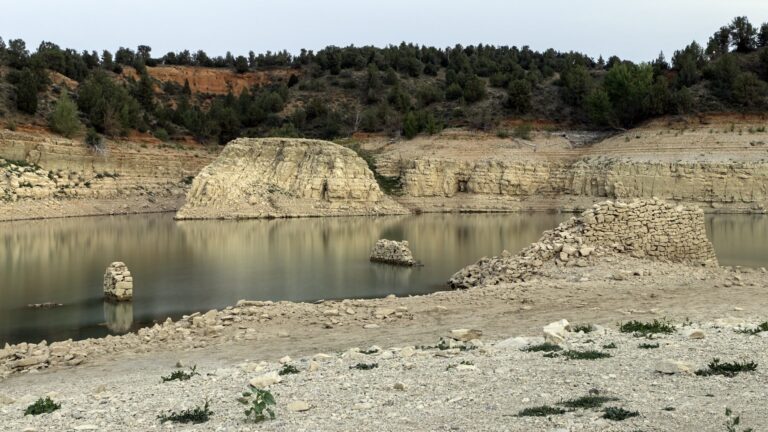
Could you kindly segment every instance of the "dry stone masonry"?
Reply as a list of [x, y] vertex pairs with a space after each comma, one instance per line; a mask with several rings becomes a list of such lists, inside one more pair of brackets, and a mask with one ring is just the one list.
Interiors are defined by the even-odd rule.
[[119, 301], [128, 301], [132, 300], [133, 294], [133, 277], [125, 264], [121, 262], [113, 262], [106, 270], [104, 277], [104, 293], [107, 298]]
[[206, 167], [194, 180], [185, 205], [177, 213], [177, 219], [234, 219], [283, 217], [403, 214], [408, 212], [382, 192], [366, 162], [352, 150], [330, 142], [317, 140], [273, 138], [256, 139], [242, 138], [229, 142], [216, 161]]
[[699, 208], [674, 205], [657, 199], [647, 200], [636, 200], [630, 203], [606, 201], [595, 205], [590, 209], [562, 224], [553, 230], [545, 232], [541, 239], [514, 256], [505, 250], [500, 257], [486, 257], [454, 274], [448, 283], [454, 289], [523, 281], [540, 272], [543, 263], [554, 260], [557, 265], [573, 266], [586, 266], [597, 250], [629, 254], [635, 257], [678, 262], [694, 265], [718, 265], [714, 249], [707, 237], [703, 211]]
[[370, 261], [407, 266], [413, 266], [416, 262], [409, 247], [409, 243], [406, 241], [399, 242], [385, 239], [382, 239], [377, 241], [370, 255]]

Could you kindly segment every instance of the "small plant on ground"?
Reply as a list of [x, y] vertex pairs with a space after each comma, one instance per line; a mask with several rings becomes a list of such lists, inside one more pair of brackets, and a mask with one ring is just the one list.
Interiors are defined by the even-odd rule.
[[748, 334], [752, 335], [768, 331], [768, 321], [761, 323], [755, 328], [753, 329], [745, 329], [737, 330], [738, 333]]
[[350, 366], [350, 369], [365, 370], [371, 370], [378, 367], [378, 363], [369, 363], [371, 364], [363, 363], [359, 363], [353, 366]]
[[569, 359], [574, 360], [593, 360], [607, 358], [613, 357], [610, 354], [594, 350], [578, 351], [573, 350], [569, 350], [562, 353], [563, 356]]
[[612, 343], [605, 344], [601, 347], [604, 349], [616, 349], [617, 347], [617, 346], [614, 342], [610, 342]]
[[572, 409], [579, 408], [586, 409], [597, 408], [608, 402], [617, 401], [617, 398], [610, 397], [604, 396], [591, 395], [565, 401], [558, 404]]
[[447, 366], [446, 370], [455, 369], [459, 365], [474, 366], [474, 364], [472, 361], [466, 360], [462, 360], [458, 365], [456, 364], [452, 364], [448, 366]]
[[719, 359], [715, 358], [709, 363], [707, 368], [696, 371], [696, 375], [701, 376], [706, 376], [719, 375], [727, 377], [733, 377], [739, 373], [744, 372], [751, 372], [756, 370], [758, 365], [754, 361], [744, 362], [733, 362], [721, 363]]
[[727, 418], [725, 424], [727, 432], [753, 432], [753, 428], [742, 429], [744, 430], [739, 431], [738, 427], [741, 421], [739, 416], [733, 416], [731, 409], [726, 407], [725, 414]]
[[239, 402], [249, 407], [245, 412], [247, 419], [256, 423], [275, 418], [274, 412], [270, 407], [276, 404], [274, 397], [269, 391], [250, 386], [250, 391], [243, 393], [241, 398], [238, 399]]
[[541, 344], [533, 345], [523, 348], [522, 351], [531, 352], [551, 352], [560, 351], [563, 349], [559, 345], [546, 342]]
[[624, 333], [632, 333], [638, 336], [646, 336], [652, 334], [669, 334], [675, 332], [675, 327], [670, 323], [664, 320], [659, 320], [655, 319], [649, 323], [645, 323], [635, 320], [620, 324], [620, 331]]
[[659, 343], [652, 344], [650, 343], [643, 343], [638, 345], [638, 348], [643, 349], [655, 349], [660, 347]]
[[206, 401], [203, 407], [196, 407], [193, 409], [189, 409], [178, 412], [172, 411], [167, 414], [162, 414], [157, 417], [163, 423], [167, 422], [180, 423], [187, 423], [200, 424], [208, 421], [213, 413], [209, 408], [209, 401]]
[[61, 405], [55, 402], [49, 397], [38, 399], [35, 403], [27, 407], [25, 411], [25, 415], [37, 415], [51, 413], [59, 409]]
[[297, 374], [299, 373], [299, 371], [296, 367], [292, 365], [286, 364], [279, 370], [278, 374], [282, 376], [282, 375]]
[[576, 333], [580, 332], [587, 333], [594, 331], [594, 327], [590, 324], [580, 324], [582, 325], [578, 325], [572, 326], [572, 331]]
[[639, 416], [639, 412], [635, 411], [629, 411], [619, 407], [607, 407], [604, 411], [602, 418], [615, 421], [622, 421], [628, 418]]
[[196, 371], [196, 366], [193, 366], [190, 370], [190, 372], [181, 371], [175, 371], [167, 376], [161, 377], [163, 383], [177, 380], [182, 381], [186, 381], [190, 379], [196, 375], [200, 375]]
[[563, 414], [567, 411], [561, 408], [544, 405], [544, 406], [533, 407], [531, 408], [526, 408], [520, 411], [517, 415], [519, 417], [528, 417], [532, 416], [537, 417], [542, 417], [552, 415], [559, 415]]

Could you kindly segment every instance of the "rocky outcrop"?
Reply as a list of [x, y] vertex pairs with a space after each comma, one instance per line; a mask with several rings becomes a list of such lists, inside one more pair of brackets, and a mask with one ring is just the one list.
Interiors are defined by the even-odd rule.
[[398, 265], [409, 266], [413, 266], [416, 262], [409, 247], [409, 243], [406, 241], [399, 242], [385, 239], [382, 239], [377, 241], [372, 250], [370, 256], [370, 261]]
[[130, 301], [133, 297], [133, 277], [125, 264], [121, 262], [113, 262], [106, 270], [104, 277], [103, 287], [105, 296], [109, 299], [120, 301]]
[[215, 161], [206, 167], [194, 180], [185, 205], [177, 213], [177, 219], [232, 219], [286, 217], [402, 214], [408, 212], [382, 192], [366, 162], [350, 149], [330, 142], [316, 140], [275, 138], [253, 139], [242, 138], [230, 142]]
[[718, 265], [714, 249], [707, 237], [703, 211], [697, 208], [678, 206], [655, 199], [645, 201], [637, 200], [630, 203], [608, 201], [599, 204], [553, 229], [544, 233], [541, 239], [516, 255], [512, 255], [505, 251], [500, 257], [484, 258], [454, 274], [447, 284], [453, 288], [468, 288], [476, 286], [523, 281], [539, 273], [545, 262], [554, 260], [556, 264], [567, 266], [586, 266], [596, 252], [608, 252], [627, 253], [639, 258], [643, 257], [695, 265]]

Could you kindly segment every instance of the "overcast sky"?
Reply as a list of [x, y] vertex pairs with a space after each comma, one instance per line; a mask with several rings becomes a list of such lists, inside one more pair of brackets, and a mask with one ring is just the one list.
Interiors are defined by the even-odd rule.
[[135, 0], [119, 2], [104, 0], [0, 0], [0, 38], [23, 38], [32, 50], [43, 40], [79, 50], [114, 50], [120, 46], [135, 47], [140, 44], [151, 45], [155, 57], [171, 51], [204, 49], [209, 55], [242, 54], [286, 49], [295, 54], [302, 48], [317, 50], [328, 45], [370, 45], [383, 46], [403, 41], [442, 47], [464, 44], [528, 45], [537, 50], [552, 48], [562, 51], [578, 50], [594, 57], [615, 55], [637, 61], [653, 60], [661, 49], [670, 57], [673, 51], [695, 40], [703, 43], [717, 29], [738, 15], [747, 15], [755, 25], [768, 20], [768, 0], [387, 0]]

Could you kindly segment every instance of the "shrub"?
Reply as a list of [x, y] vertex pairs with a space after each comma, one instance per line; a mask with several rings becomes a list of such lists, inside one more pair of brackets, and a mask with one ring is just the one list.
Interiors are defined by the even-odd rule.
[[615, 421], [622, 421], [628, 418], [639, 416], [639, 412], [635, 411], [629, 411], [622, 408], [616, 407], [610, 407], [605, 409], [602, 418]]
[[176, 381], [174, 380], [185, 381], [189, 380], [196, 375], [200, 375], [196, 371], [196, 366], [193, 366], [190, 370], [190, 372], [180, 371], [175, 371], [168, 376], [162, 377], [161, 376], [162, 382]]
[[715, 358], [709, 363], [707, 368], [696, 371], [695, 374], [699, 376], [706, 376], [719, 375], [727, 377], [733, 377], [742, 372], [751, 372], [756, 370], [758, 365], [754, 361], [744, 362], [737, 362], [721, 363], [719, 358]]
[[85, 143], [90, 147], [96, 149], [101, 149], [103, 146], [102, 137], [93, 129], [88, 129], [86, 134]]
[[604, 349], [616, 349], [617, 347], [617, 346], [614, 342], [610, 342], [612, 343], [605, 344], [601, 347]]
[[594, 350], [578, 351], [570, 350], [562, 353], [563, 356], [569, 359], [574, 360], [593, 360], [607, 358], [613, 357], [610, 354]]
[[153, 134], [154, 136], [161, 141], [166, 142], [170, 141], [170, 137], [167, 131], [163, 128], [159, 128], [155, 130], [154, 129]]
[[209, 408], [209, 401], [206, 401], [203, 407], [197, 407], [193, 409], [188, 409], [178, 412], [172, 411], [167, 414], [162, 414], [157, 417], [162, 423], [169, 422], [186, 424], [187, 423], [200, 424], [208, 421], [213, 413]]
[[544, 405], [525, 409], [521, 410], [517, 415], [519, 417], [526, 417], [530, 416], [539, 417], [543, 417], [551, 415], [559, 415], [563, 414], [567, 411], [561, 408]]
[[654, 319], [651, 323], [645, 323], [634, 320], [629, 322], [620, 324], [619, 332], [628, 333], [632, 333], [638, 336], [646, 336], [652, 334], [669, 334], [675, 332], [675, 327], [667, 321]]
[[546, 342], [541, 344], [533, 345], [524, 348], [521, 350], [528, 352], [551, 352], [560, 351], [563, 349], [559, 345]]
[[588, 396], [584, 396], [582, 397], [561, 402], [558, 404], [570, 408], [581, 408], [586, 409], [593, 408], [597, 408], [608, 402], [615, 401], [619, 400], [616, 398], [604, 396], [590, 395]]
[[61, 405], [55, 402], [49, 397], [38, 399], [35, 403], [27, 407], [25, 411], [25, 415], [37, 415], [51, 413], [59, 409]]
[[248, 421], [251, 420], [256, 423], [275, 418], [274, 412], [270, 407], [276, 404], [274, 397], [268, 390], [259, 389], [253, 386], [250, 386], [250, 391], [243, 393], [241, 398], [237, 400], [242, 404], [249, 407], [244, 411]]
[[49, 124], [52, 130], [68, 138], [72, 137], [78, 130], [80, 128], [80, 124], [77, 113], [77, 108], [75, 104], [69, 97], [65, 91], [57, 102], [49, 119]]
[[280, 375], [298, 374], [300, 372], [299, 371], [295, 366], [286, 364], [283, 367], [278, 373]]
[[[740, 416], [733, 416], [730, 408], [726, 407], [725, 414], [727, 418], [725, 424], [726, 428], [726, 432], [739, 432], [738, 426], [740, 425], [741, 421]], [[753, 428], [742, 429], [742, 432], [753, 432]]]
[[364, 363], [359, 363], [355, 365], [350, 367], [350, 369], [365, 370], [371, 370], [378, 367], [378, 363], [372, 363], [368, 364]]
[[737, 332], [745, 334], [749, 334], [752, 335], [767, 331], [768, 331], [768, 321], [761, 323], [755, 328], [753, 329], [746, 329], [738, 330]]
[[527, 123], [519, 125], [514, 129], [513, 136], [519, 139], [530, 140], [531, 138], [532, 126]]
[[572, 327], [572, 331], [578, 333], [578, 332], [589, 333], [593, 331], [594, 331], [594, 327], [590, 324], [584, 324], [582, 325], [576, 325]]
[[660, 345], [657, 343], [653, 344], [649, 343], [643, 343], [638, 345], [638, 348], [643, 349], [654, 349], [659, 348]]

